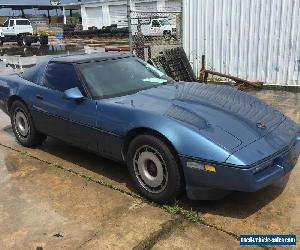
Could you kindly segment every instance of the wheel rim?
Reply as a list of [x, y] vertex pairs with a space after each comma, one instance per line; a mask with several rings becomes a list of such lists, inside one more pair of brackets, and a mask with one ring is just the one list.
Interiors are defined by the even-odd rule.
[[15, 112], [14, 117], [15, 128], [18, 135], [25, 138], [27, 137], [30, 131], [30, 128], [29, 123], [27, 117], [23, 111], [19, 109], [18, 108]]
[[166, 188], [168, 181], [168, 173], [166, 165], [160, 153], [155, 149], [149, 146], [141, 146], [136, 152], [134, 156], [134, 168], [135, 174], [139, 182], [143, 187], [145, 189], [149, 192], [154, 193], [160, 193]]
[[170, 40], [171, 39], [171, 35], [169, 33], [165, 33], [163, 36], [165, 40]]

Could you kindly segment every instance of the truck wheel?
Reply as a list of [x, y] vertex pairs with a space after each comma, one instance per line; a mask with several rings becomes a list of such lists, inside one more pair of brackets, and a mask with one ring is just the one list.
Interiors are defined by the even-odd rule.
[[26, 43], [25, 38], [26, 37], [19, 37], [18, 42], [17, 42], [19, 46], [25, 46]]
[[14, 101], [10, 109], [10, 115], [13, 131], [19, 143], [23, 146], [27, 147], [31, 147], [36, 146], [41, 144], [45, 141], [46, 137], [46, 135], [42, 134], [36, 130], [31, 115], [28, 110], [24, 103], [20, 101]]
[[181, 194], [183, 187], [183, 180], [179, 165], [174, 154], [165, 142], [154, 136], [145, 134], [137, 137], [130, 143], [127, 155], [127, 164], [131, 178], [138, 190], [145, 198], [158, 203], [169, 203], [174, 201]]
[[40, 39], [40, 44], [43, 45], [48, 45], [49, 41], [48, 40], [48, 36], [41, 36]]
[[164, 31], [163, 36], [164, 40], [169, 41], [171, 38], [172, 37], [171, 32], [167, 31]]

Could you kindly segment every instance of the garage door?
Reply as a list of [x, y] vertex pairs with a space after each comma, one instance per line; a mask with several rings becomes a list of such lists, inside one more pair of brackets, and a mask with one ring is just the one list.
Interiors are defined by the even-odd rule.
[[128, 26], [127, 17], [127, 8], [126, 4], [122, 5], [113, 5], [109, 6], [109, 10], [111, 22], [111, 24], [117, 24], [118, 27], [124, 27]]
[[180, 0], [169, 0], [165, 2], [165, 10], [168, 11], [172, 11], [179, 12], [181, 11], [181, 7], [182, 1]]
[[157, 2], [155, 1], [153, 2], [149, 2], [135, 3], [135, 9], [138, 11], [147, 11], [152, 12], [157, 11]]
[[103, 16], [102, 7], [86, 7], [86, 24], [87, 28], [92, 27], [102, 28], [103, 24]]

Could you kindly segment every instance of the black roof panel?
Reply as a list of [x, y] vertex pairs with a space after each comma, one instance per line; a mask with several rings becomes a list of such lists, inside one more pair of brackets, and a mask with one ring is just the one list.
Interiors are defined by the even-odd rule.
[[104, 60], [109, 59], [130, 57], [133, 56], [133, 55], [129, 53], [113, 52], [96, 52], [98, 53], [84, 54], [71, 55], [61, 56], [57, 56], [53, 57], [50, 61], [52, 62], [69, 63], [82, 63], [91, 61]]

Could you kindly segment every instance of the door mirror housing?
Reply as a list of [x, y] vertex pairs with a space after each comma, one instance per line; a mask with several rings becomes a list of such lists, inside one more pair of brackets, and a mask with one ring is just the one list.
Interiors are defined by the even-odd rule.
[[64, 98], [71, 100], [73, 100], [78, 101], [83, 99], [84, 97], [78, 87], [74, 87], [76, 88], [67, 89], [69, 90], [64, 91]]

